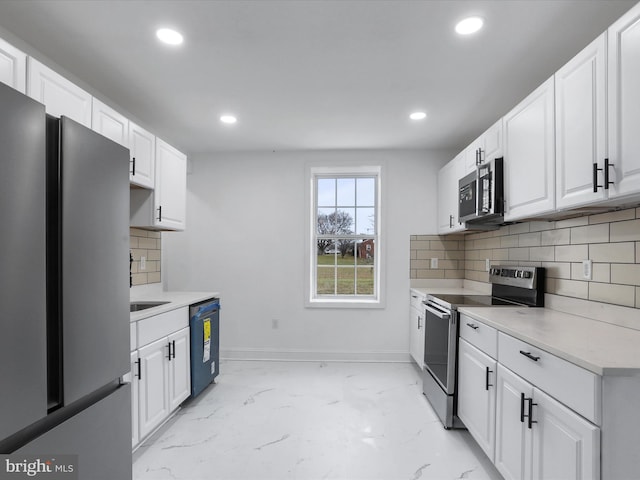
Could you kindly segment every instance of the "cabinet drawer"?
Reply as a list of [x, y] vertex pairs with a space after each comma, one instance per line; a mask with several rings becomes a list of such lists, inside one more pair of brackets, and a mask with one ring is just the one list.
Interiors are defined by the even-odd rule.
[[460, 336], [485, 353], [493, 358], [497, 358], [497, 353], [498, 333], [496, 329], [476, 320], [475, 319], [464, 314], [460, 314]]
[[410, 291], [411, 299], [411, 307], [412, 307], [418, 310], [423, 311], [424, 310], [424, 306], [422, 302], [426, 297], [427, 296], [423, 294], [415, 291], [416, 290], [412, 290]]
[[597, 425], [601, 424], [601, 382], [599, 376], [565, 360], [520, 340], [500, 332], [498, 338], [499, 362], [537, 387]]
[[148, 344], [158, 339], [169, 335], [189, 325], [188, 310], [186, 306], [168, 312], [143, 319], [137, 322], [137, 344], [138, 348]]
[[137, 349], [137, 332], [136, 323], [131, 323], [130, 326], [130, 350], [133, 351]]

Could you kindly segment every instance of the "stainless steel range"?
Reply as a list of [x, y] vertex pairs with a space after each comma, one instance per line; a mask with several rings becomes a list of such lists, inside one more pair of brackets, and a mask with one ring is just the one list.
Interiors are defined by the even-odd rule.
[[544, 306], [544, 291], [545, 269], [540, 267], [510, 266], [492, 266], [490, 270], [490, 281], [492, 285], [492, 295], [428, 295], [425, 303], [425, 345], [423, 381], [423, 392], [440, 418], [445, 428], [465, 428], [456, 415], [457, 361], [457, 348], [459, 331], [458, 308], [463, 306], [484, 307], [509, 306], [521, 306], [540, 307]]

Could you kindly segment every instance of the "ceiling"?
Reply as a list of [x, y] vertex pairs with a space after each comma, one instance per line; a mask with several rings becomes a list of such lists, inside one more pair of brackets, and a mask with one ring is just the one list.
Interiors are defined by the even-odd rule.
[[[68, 72], [100, 93], [101, 98], [188, 154], [214, 151], [308, 149], [417, 149], [460, 150], [511, 108], [635, 4], [637, 0], [503, 0], [490, 1], [452, 0], [397, 1], [262, 0], [248, 1], [134, 0], [0, 0], [0, 27], [19, 38]], [[454, 23], [471, 13], [485, 18], [485, 28], [475, 35], [463, 38], [454, 33]], [[153, 33], [160, 26], [172, 26], [186, 37], [182, 46], [169, 48], [158, 43]], [[222, 125], [219, 116], [231, 112], [239, 118], [235, 125]], [[427, 111], [427, 120], [409, 121], [408, 114], [417, 110]]]

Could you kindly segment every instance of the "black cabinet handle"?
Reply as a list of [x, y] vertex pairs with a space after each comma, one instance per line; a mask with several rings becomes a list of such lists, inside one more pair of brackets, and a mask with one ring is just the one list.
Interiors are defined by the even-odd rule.
[[418, 330], [421, 329], [421, 318], [419, 314], [417, 317], [417, 326]]
[[170, 341], [167, 345], [168, 349], [168, 357], [167, 355], [166, 359], [167, 357], [170, 362], [172, 357], [171, 345], [172, 345]]
[[454, 216], [452, 215], [450, 215], [449, 218], [450, 219], [449, 224], [450, 228], [453, 228], [453, 220]]
[[140, 381], [142, 379], [141, 372], [141, 359], [137, 359], [135, 363], [137, 364], [137, 375], [134, 374], [134, 376], [137, 376]]
[[466, 323], [466, 325], [475, 330], [477, 330], [479, 327], [477, 325], [470, 323]]
[[483, 161], [482, 155], [483, 151], [480, 147], [478, 150], [478, 165], [480, 165], [484, 162]]
[[175, 340], [173, 340], [172, 343], [173, 348], [172, 351], [172, 358], [175, 359], [176, 346], [175, 345]]
[[162, 206], [159, 206], [158, 209], [158, 221], [162, 222]]
[[537, 362], [540, 358], [539, 356], [535, 356], [530, 353], [531, 352], [526, 352], [522, 350], [520, 350], [519, 353], [523, 355], [532, 360]]
[[475, 154], [475, 164], [476, 166], [479, 165], [479, 149], [476, 149]]
[[521, 406], [520, 413], [520, 419], [521, 423], [524, 423], [525, 416], [524, 411], [525, 398], [525, 394], [523, 393], [521, 393], [520, 402], [520, 408]]
[[490, 376], [491, 375], [489, 374], [494, 372], [488, 368], [490, 367], [486, 367], [485, 387], [486, 391], [488, 391], [490, 386], [494, 386], [493, 385], [489, 383]]
[[532, 410], [534, 405], [538, 406], [537, 405], [537, 403], [533, 403], [533, 399], [532, 398], [528, 398], [529, 405], [528, 406], [528, 416], [527, 414], [528, 420], [528, 428], [532, 430], [532, 424], [538, 422], [532, 420]]
[[597, 194], [598, 188], [602, 188], [602, 185], [598, 185], [598, 178], [597, 180], [598, 175], [598, 171], [599, 171], [603, 170], [599, 168], [597, 163], [593, 163], [593, 192]]
[[604, 189], [607, 190], [609, 189], [609, 185], [613, 185], [615, 183], [610, 181], [609, 180], [609, 167], [611, 167], [615, 165], [611, 163], [609, 163], [609, 158], [605, 158], [604, 161]]

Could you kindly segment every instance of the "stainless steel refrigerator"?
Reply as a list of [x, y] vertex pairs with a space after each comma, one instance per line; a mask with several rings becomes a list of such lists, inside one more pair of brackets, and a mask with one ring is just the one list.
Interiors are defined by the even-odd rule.
[[120, 380], [129, 370], [129, 221], [128, 150], [64, 116], [59, 119], [46, 115], [44, 106], [7, 86], [0, 84], [0, 320], [0, 454], [77, 455], [78, 478], [89, 480], [131, 479], [131, 413], [130, 386]]

